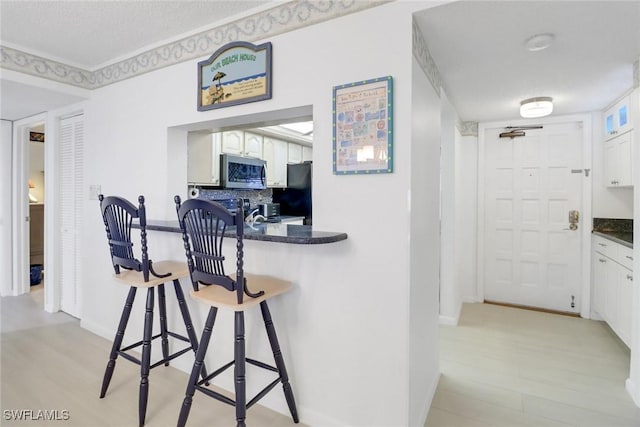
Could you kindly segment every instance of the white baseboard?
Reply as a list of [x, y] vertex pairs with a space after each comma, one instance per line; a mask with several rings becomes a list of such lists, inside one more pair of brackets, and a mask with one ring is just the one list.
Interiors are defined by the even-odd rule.
[[440, 315], [439, 318], [439, 324], [442, 325], [453, 326], [457, 326], [458, 322], [458, 319], [454, 317], [448, 316], [444, 316]]
[[433, 399], [435, 395], [441, 374], [439, 373], [434, 380], [431, 385], [428, 397], [425, 401], [425, 403], [420, 416], [419, 423], [416, 427], [421, 427], [426, 425], [427, 418], [430, 410]]
[[625, 382], [625, 386], [628, 393], [629, 393], [633, 400], [636, 406], [640, 407], [640, 389], [638, 389], [634, 383], [629, 377]]
[[81, 328], [85, 329], [95, 334], [111, 341], [115, 338], [116, 331], [102, 326], [98, 324], [86, 319], [82, 319], [80, 323]]

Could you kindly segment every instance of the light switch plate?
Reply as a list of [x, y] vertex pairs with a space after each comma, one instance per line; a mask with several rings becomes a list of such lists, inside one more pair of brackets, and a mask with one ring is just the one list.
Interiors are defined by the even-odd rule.
[[101, 185], [90, 185], [89, 188], [89, 200], [98, 200], [98, 197], [101, 192]]

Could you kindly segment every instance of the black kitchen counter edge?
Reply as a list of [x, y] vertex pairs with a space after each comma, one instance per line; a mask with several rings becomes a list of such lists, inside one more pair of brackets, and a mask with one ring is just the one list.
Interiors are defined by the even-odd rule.
[[599, 236], [603, 237], [620, 244], [629, 248], [633, 248], [633, 233], [612, 232], [606, 231], [597, 231], [593, 230], [592, 233]]
[[[342, 232], [329, 232], [313, 230], [312, 226], [308, 225], [295, 225], [283, 223], [262, 223], [251, 227], [245, 224], [244, 231], [244, 240], [253, 240], [305, 245], [333, 243], [347, 239], [347, 234]], [[149, 220], [147, 223], [147, 230], [182, 233], [179, 227], [178, 221], [164, 220]], [[229, 227], [225, 233], [225, 237], [235, 237], [235, 227]], [[134, 227], [139, 228], [135, 224]]]

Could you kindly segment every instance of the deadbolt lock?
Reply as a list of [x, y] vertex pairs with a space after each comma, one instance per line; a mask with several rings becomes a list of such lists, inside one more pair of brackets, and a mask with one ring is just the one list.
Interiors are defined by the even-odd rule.
[[570, 211], [569, 212], [569, 219], [568, 217], [569, 223], [569, 229], [574, 231], [578, 229], [579, 217], [579, 211], [577, 210], [572, 210]]

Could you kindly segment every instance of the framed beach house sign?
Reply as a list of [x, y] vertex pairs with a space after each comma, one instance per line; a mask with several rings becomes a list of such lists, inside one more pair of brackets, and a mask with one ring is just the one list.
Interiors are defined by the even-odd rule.
[[216, 51], [206, 60], [198, 63], [198, 110], [203, 111], [262, 100], [271, 99], [271, 87], [272, 47], [270, 42], [259, 45], [239, 41], [227, 44]]
[[393, 173], [393, 103], [392, 76], [378, 78], [346, 84], [334, 87], [333, 94], [333, 173], [339, 175], [348, 174], [370, 174]]

